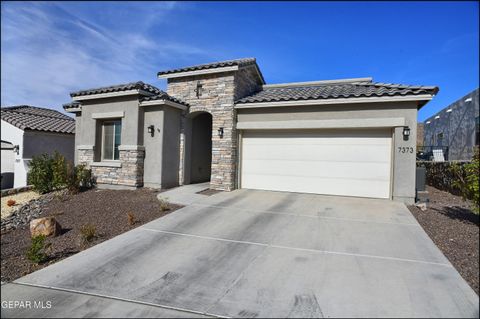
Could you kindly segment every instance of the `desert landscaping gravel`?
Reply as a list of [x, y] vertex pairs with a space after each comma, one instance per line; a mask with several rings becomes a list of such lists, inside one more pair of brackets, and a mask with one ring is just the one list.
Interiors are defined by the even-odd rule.
[[[26, 191], [28, 192], [23, 192], [12, 195], [4, 196], [2, 196], [1, 201], [1, 219], [5, 218], [9, 216], [23, 205], [27, 203], [32, 200], [39, 198], [41, 195], [33, 191]], [[13, 200], [17, 203], [16, 204], [12, 206], [8, 206], [7, 203], [9, 200]]]
[[[173, 204], [168, 204], [168, 210], [163, 211], [157, 198], [157, 191], [145, 188], [136, 190], [103, 190], [93, 189], [74, 195], [66, 194], [62, 196], [55, 195], [49, 202], [42, 204], [39, 217], [54, 216], [63, 228], [62, 235], [47, 239], [47, 244], [51, 244], [48, 250], [49, 259], [46, 263], [38, 265], [31, 262], [24, 256], [31, 242], [29, 224], [22, 225], [13, 230], [1, 232], [1, 281], [6, 282], [14, 280], [22, 276], [47, 266], [73, 254], [102, 242], [155, 219], [163, 216], [181, 207]], [[80, 228], [86, 224], [94, 226], [96, 235], [93, 241], [86, 243], [82, 243]], [[129, 212], [134, 218], [133, 225], [128, 217]]]
[[432, 187], [427, 186], [430, 201], [427, 205], [427, 210], [423, 211], [417, 207], [411, 205], [409, 209], [430, 237], [435, 243], [477, 294], [479, 294], [479, 222], [480, 216], [473, 213], [468, 202], [459, 197]]

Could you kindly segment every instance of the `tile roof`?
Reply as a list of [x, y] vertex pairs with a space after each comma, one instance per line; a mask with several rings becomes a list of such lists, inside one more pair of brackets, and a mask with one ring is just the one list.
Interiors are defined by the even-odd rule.
[[71, 98], [72, 97], [90, 95], [96, 94], [107, 93], [117, 92], [137, 89], [138, 90], [142, 90], [154, 94], [158, 94], [162, 91], [155, 87], [149, 84], [139, 81], [135, 82], [104, 87], [82, 90], [70, 93]]
[[[154, 94], [150, 96], [143, 96], [139, 101], [167, 100], [188, 106], [188, 104], [180, 100], [169, 95], [165, 92], [149, 84], [147, 84], [141, 81], [111, 86], [85, 90], [70, 93], [71, 97], [90, 95], [96, 94], [116, 92], [138, 89]], [[79, 107], [81, 103], [77, 101], [74, 101], [70, 103], [63, 104], [64, 109]]]
[[26, 105], [21, 106], [3, 107], [1, 109], [1, 119], [23, 130], [33, 130], [73, 134], [75, 131], [75, 120], [68, 116], [57, 111], [49, 109], [30, 106]]
[[72, 108], [77, 108], [81, 106], [81, 103], [77, 101], [71, 101], [73, 102], [66, 103], [62, 105], [65, 110]]
[[166, 100], [181, 104], [186, 106], [190, 106], [187, 103], [180, 100], [169, 95], [165, 92], [160, 90], [160, 93], [154, 96], [143, 97], [141, 100], [141, 102], [151, 101], [158, 100]]
[[158, 76], [163, 75], [178, 73], [192, 71], [220, 68], [222, 67], [237, 66], [241, 67], [251, 65], [256, 65], [259, 72], [260, 78], [261, 76], [263, 82], [265, 82], [256, 62], [256, 58], [242, 58], [240, 59], [229, 60], [223, 61], [210, 63], [197, 65], [169, 70], [161, 71], [157, 73]]
[[341, 80], [337, 82], [333, 81], [318, 82], [309, 84], [307, 82], [301, 85], [292, 84], [290, 87], [288, 84], [282, 85], [267, 85], [263, 86], [262, 90], [251, 95], [240, 99], [234, 103], [238, 104], [269, 102], [312, 100], [347, 98], [375, 97], [398, 96], [429, 94], [435, 95], [438, 91], [438, 87], [430, 86], [418, 86], [372, 82], [371, 80], [347, 82]]

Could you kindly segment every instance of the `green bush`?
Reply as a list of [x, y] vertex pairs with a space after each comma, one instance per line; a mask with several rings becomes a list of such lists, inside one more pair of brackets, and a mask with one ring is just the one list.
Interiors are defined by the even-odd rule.
[[92, 187], [93, 183], [91, 170], [82, 165], [74, 166], [72, 162], [67, 162], [64, 156], [55, 151], [54, 155], [43, 154], [38, 156], [33, 156], [30, 165], [30, 170], [27, 178], [28, 184], [32, 185], [36, 191], [42, 194], [67, 187], [71, 193], [75, 193]]
[[480, 202], [480, 189], [479, 184], [480, 152], [478, 147], [474, 151], [474, 155], [472, 161], [468, 163], [461, 166], [457, 164], [452, 165], [451, 172], [455, 175], [456, 179], [453, 183], [454, 186], [460, 189], [462, 197], [465, 199], [470, 199], [473, 203], [472, 208], [476, 214], [480, 213], [479, 200]]
[[52, 183], [54, 188], [57, 189], [65, 187], [67, 183], [67, 163], [65, 157], [59, 153], [60, 152], [55, 151], [52, 160], [52, 166], [53, 178]]
[[53, 159], [47, 154], [43, 154], [38, 156], [33, 156], [29, 164], [30, 168], [27, 178], [28, 184], [33, 185], [33, 188], [38, 192], [42, 194], [50, 192], [54, 189], [53, 180], [54, 182], [53, 171]]
[[42, 235], [39, 235], [31, 238], [31, 245], [29, 248], [26, 253], [26, 257], [32, 262], [37, 263], [41, 263], [45, 262], [48, 258], [47, 254], [45, 252], [46, 248], [47, 250], [47, 246], [45, 243], [46, 236]]
[[67, 167], [67, 187], [71, 193], [77, 193], [84, 190], [91, 188], [93, 185], [93, 181], [91, 171], [90, 169], [86, 168], [86, 166], [82, 164], [78, 165], [75, 167], [70, 163]]

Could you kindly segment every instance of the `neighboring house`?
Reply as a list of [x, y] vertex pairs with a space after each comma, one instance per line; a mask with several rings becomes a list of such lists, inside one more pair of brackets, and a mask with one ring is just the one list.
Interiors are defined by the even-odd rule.
[[367, 78], [267, 85], [254, 58], [248, 58], [187, 67], [160, 72], [157, 77], [168, 79], [167, 93], [141, 82], [86, 90], [71, 93], [72, 103], [64, 105], [65, 110], [76, 115], [76, 147], [79, 161], [91, 166], [99, 187], [170, 187], [183, 184], [210, 181], [210, 188], [228, 191], [239, 188], [393, 199], [413, 203], [415, 195], [415, 157], [417, 118], [417, 110], [427, 103], [438, 91], [437, 87], [416, 86], [376, 83]]
[[[28, 164], [32, 156], [44, 153], [52, 154], [56, 150], [66, 157], [67, 160], [74, 161], [74, 155], [75, 121], [70, 117], [57, 111], [49, 109], [23, 105], [21, 106], [1, 107], [1, 136], [2, 140], [12, 144], [14, 148], [14, 160], [13, 164], [14, 180], [13, 187], [21, 187], [27, 185], [27, 173], [29, 169]], [[4, 154], [2, 149], [2, 163]], [[3, 163], [2, 165], [2, 176], [3, 174]]]
[[14, 148], [13, 144], [2, 140], [1, 143], [1, 189], [12, 188], [14, 183], [14, 163], [15, 159], [14, 154]]
[[429, 118], [424, 123], [424, 144], [426, 147], [443, 149], [448, 160], [468, 160], [472, 159], [474, 147], [479, 145], [479, 88], [471, 92], [443, 109]]
[[423, 147], [424, 139], [424, 124], [422, 123], [418, 123], [417, 126], [417, 148], [419, 147]]

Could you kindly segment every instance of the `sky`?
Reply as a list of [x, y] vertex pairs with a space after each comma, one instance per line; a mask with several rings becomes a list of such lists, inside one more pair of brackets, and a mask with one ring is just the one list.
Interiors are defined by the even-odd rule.
[[131, 82], [140, 80], [165, 90], [166, 82], [155, 77], [158, 71], [185, 66], [244, 57], [255, 57], [267, 83], [297, 82], [345, 78], [372, 77], [377, 82], [440, 86], [440, 93], [418, 112], [420, 122], [479, 86], [479, 2], [198, 2], [1, 2], [1, 7], [1, 106], [26, 104], [62, 110], [61, 105], [70, 101], [69, 93], [77, 90]]

